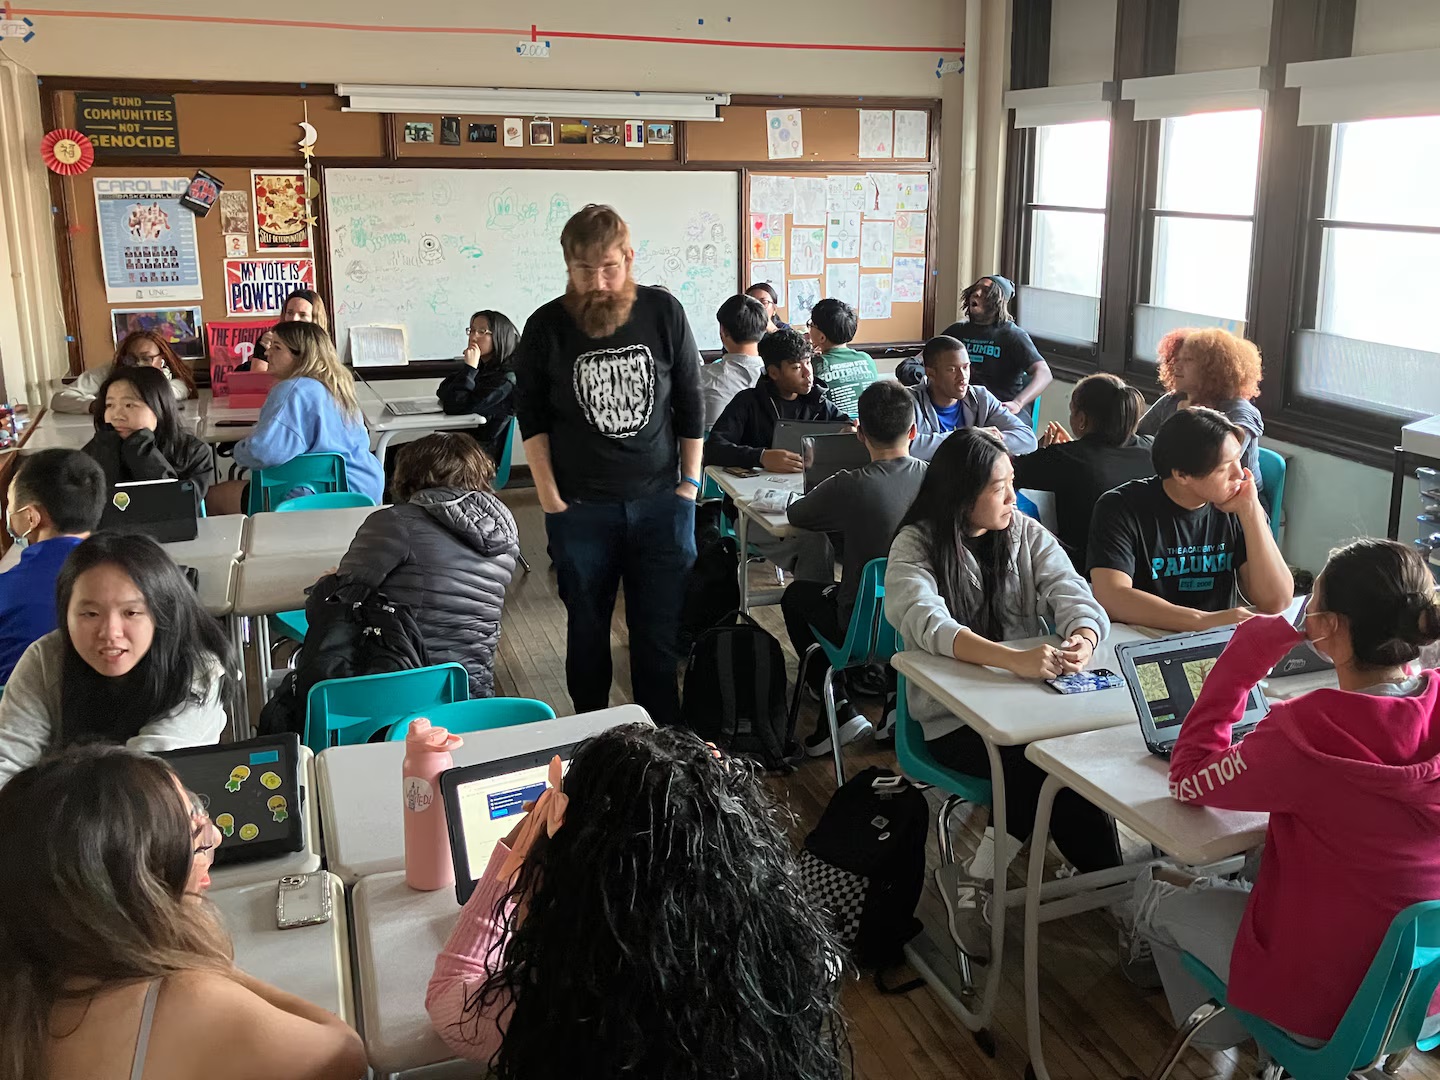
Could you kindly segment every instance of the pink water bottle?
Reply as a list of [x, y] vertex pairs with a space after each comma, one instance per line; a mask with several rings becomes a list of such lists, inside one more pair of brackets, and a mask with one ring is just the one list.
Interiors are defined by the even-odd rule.
[[453, 767], [451, 751], [464, 743], [461, 738], [431, 724], [427, 718], [416, 718], [410, 723], [405, 743], [406, 752], [403, 764], [404, 847], [406, 882], [412, 889], [434, 891], [454, 884], [453, 866], [439, 783], [440, 774]]

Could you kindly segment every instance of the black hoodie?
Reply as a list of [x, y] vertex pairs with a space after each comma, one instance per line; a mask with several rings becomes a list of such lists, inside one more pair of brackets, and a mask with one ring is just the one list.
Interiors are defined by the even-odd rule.
[[718, 418], [705, 445], [704, 463], [708, 466], [760, 467], [762, 454], [771, 447], [777, 420], [836, 421], [849, 419], [825, 397], [824, 390], [818, 383], [813, 384], [809, 392], [792, 400], [783, 399], [776, 393], [773, 380], [765, 373], [752, 388], [738, 392]]

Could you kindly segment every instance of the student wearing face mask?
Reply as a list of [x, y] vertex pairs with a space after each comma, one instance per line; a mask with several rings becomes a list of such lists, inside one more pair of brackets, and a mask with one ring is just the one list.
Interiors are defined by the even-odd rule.
[[22, 654], [35, 641], [56, 629], [55, 584], [67, 556], [99, 525], [108, 489], [101, 468], [84, 452], [66, 449], [47, 449], [22, 458], [8, 491], [6, 527], [13, 540], [23, 548], [18, 564], [0, 575], [0, 685], [7, 683]]
[[102, 387], [97, 400], [104, 405], [95, 414], [95, 435], [83, 450], [101, 465], [108, 485], [145, 480], [176, 479], [194, 483], [197, 500], [203, 498], [214, 477], [213, 459], [209, 447], [182, 427], [162, 376], [152, 369], [138, 368], [115, 371]]
[[[312, 322], [328, 332], [327, 312], [323, 299], [312, 289], [297, 289], [287, 296], [278, 322]], [[266, 359], [266, 345], [263, 336], [255, 345], [250, 360], [237, 367], [236, 371], [262, 373], [269, 373], [269, 365]]]
[[447, 415], [476, 414], [486, 421], [470, 433], [493, 458], [498, 458], [514, 412], [515, 379], [512, 357], [519, 343], [519, 333], [511, 320], [499, 311], [484, 309], [476, 312], [470, 319], [461, 369], [445, 378], [437, 389], [437, 397]]
[[112, 363], [88, 369], [52, 397], [50, 408], [56, 412], [82, 414], [91, 412], [99, 389], [116, 370], [135, 367], [157, 368], [166, 378], [169, 389], [176, 401], [184, 401], [195, 394], [195, 382], [189, 364], [178, 357], [169, 343], [155, 331], [134, 331], [120, 340]]
[[146, 750], [165, 750], [216, 742], [226, 723], [222, 695], [232, 663], [230, 643], [219, 622], [206, 613], [184, 575], [159, 545], [146, 536], [101, 532], [78, 544], [61, 569], [54, 594], [59, 628], [35, 641], [22, 655], [0, 699], [0, 785], [50, 752], [80, 741], [99, 740]]

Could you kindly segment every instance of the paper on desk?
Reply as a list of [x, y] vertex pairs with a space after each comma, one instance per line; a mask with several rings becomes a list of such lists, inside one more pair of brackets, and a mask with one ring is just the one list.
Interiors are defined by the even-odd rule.
[[790, 504], [796, 497], [797, 493], [787, 488], [763, 488], [758, 491], [755, 496], [748, 504], [749, 508], [759, 513], [774, 514], [784, 513]]

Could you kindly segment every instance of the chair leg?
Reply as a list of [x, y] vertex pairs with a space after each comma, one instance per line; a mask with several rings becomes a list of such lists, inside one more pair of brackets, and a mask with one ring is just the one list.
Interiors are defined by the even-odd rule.
[[788, 723], [789, 730], [794, 733], [796, 728], [806, 672], [812, 655], [820, 650], [818, 643], [812, 643], [800, 659], [797, 671], [797, 677], [789, 712]]
[[[955, 812], [965, 801], [959, 796], [953, 794], [947, 797], [937, 814], [937, 838], [941, 866], [953, 864], [955, 859], [951, 821]], [[969, 956], [957, 946], [954, 947], [957, 967], [965, 994], [973, 992], [974, 980]]]
[[1201, 1029], [1213, 1019], [1225, 1011], [1225, 1007], [1213, 1001], [1206, 1001], [1197, 1007], [1178, 1030], [1164, 1056], [1149, 1076], [1147, 1080], [1166, 1080], [1173, 1070], [1181, 1055]]
[[845, 777], [836, 708], [833, 680], [835, 673], [834, 669], [828, 666], [823, 681], [823, 695], [824, 707], [829, 726], [837, 789], [845, 783]]
[[1382, 1063], [1383, 1072], [1388, 1075], [1396, 1075], [1405, 1063], [1411, 1053], [1411, 1047], [1402, 1051], [1387, 1056]]
[[517, 553], [517, 558], [520, 565], [525, 573], [528, 574], [532, 571], [530, 565], [523, 554]]
[[1274, 1060], [1270, 1060], [1264, 1063], [1260, 1073], [1260, 1080], [1281, 1080], [1284, 1075], [1284, 1067]]

